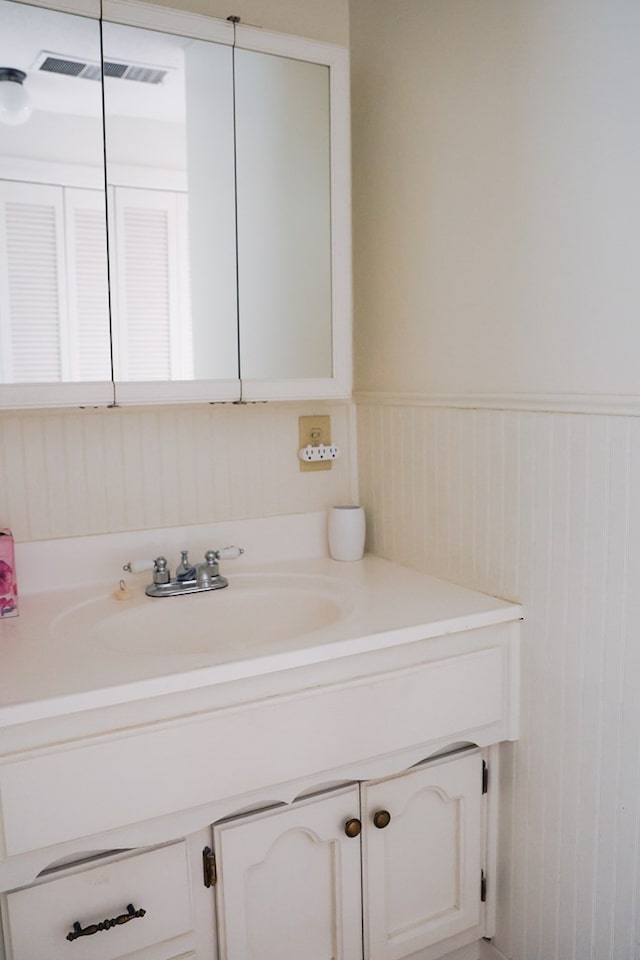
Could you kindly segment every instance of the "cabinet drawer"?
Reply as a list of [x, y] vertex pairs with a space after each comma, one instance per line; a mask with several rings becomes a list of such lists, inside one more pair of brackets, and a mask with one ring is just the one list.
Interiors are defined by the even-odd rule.
[[[49, 960], [112, 960], [190, 932], [193, 926], [189, 892], [186, 849], [183, 842], [120, 860], [101, 865], [8, 894], [5, 903], [4, 919], [7, 960], [33, 960], [45, 957]], [[145, 910], [144, 915], [87, 936], [81, 936], [70, 942], [67, 938], [77, 921], [82, 929], [126, 914], [129, 903], [137, 910]]]

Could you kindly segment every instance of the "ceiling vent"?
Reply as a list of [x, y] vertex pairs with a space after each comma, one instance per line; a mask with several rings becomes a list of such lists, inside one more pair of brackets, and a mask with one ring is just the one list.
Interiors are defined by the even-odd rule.
[[[41, 53], [35, 65], [35, 69], [45, 72], [72, 77], [94, 80], [101, 80], [101, 69], [99, 63], [83, 61], [50, 53]], [[103, 65], [105, 77], [128, 80], [155, 85], [162, 83], [168, 73], [168, 69], [106, 60]]]

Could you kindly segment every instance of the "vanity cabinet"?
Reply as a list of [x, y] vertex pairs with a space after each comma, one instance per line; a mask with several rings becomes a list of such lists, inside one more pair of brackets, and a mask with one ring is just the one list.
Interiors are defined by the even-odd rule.
[[[361, 960], [478, 960], [478, 940], [494, 933], [497, 865], [497, 784], [500, 744], [518, 736], [519, 607], [428, 578], [373, 556], [346, 569], [327, 595], [338, 565], [324, 557], [301, 562], [283, 575], [316, 576], [323, 595], [351, 598], [350, 614], [326, 631], [271, 639], [222, 630], [208, 664], [205, 654], [154, 655], [156, 675], [134, 654], [92, 641], [91, 626], [97, 616], [92, 593], [55, 594], [49, 607], [25, 599], [20, 617], [9, 622], [0, 675], [6, 681], [0, 756], [0, 894], [8, 960], [34, 960], [43, 950], [24, 951], [20, 937], [36, 935], [30, 898], [63, 904], [68, 876], [104, 869], [112, 862], [141, 863], [157, 849], [181, 849], [178, 886], [190, 889], [191, 932], [168, 931], [163, 941], [141, 948], [136, 960], [173, 960], [173, 956], [228, 960], [325, 960], [329, 956]], [[100, 883], [89, 883], [88, 900], [77, 897], [55, 917], [62, 940], [77, 921], [83, 926], [155, 902], [146, 888], [128, 887], [107, 903], [91, 899]], [[114, 942], [111, 933], [152, 929], [139, 919], [86, 939], [86, 943]], [[105, 597], [109, 636], [119, 636], [117, 602]], [[215, 853], [218, 878], [212, 891], [202, 857], [207, 847]], [[81, 620], [63, 619], [71, 601]], [[106, 853], [109, 858], [83, 866], [80, 861]], [[66, 956], [92, 959], [82, 946]], [[483, 759], [488, 763], [491, 784], [486, 795]], [[42, 626], [64, 625], [60, 635]], [[32, 682], [32, 664], [38, 663], [39, 677]], [[35, 697], [34, 681], [48, 696]], [[483, 873], [489, 895], [482, 904]]]
[[486, 807], [483, 789], [483, 755], [478, 748], [468, 748], [426, 762], [400, 774], [337, 788], [221, 821], [178, 842], [141, 852], [126, 851], [47, 871], [35, 884], [7, 893], [2, 899], [5, 960], [66, 960], [80, 953], [83, 960], [128, 960], [142, 956], [147, 960], [293, 960], [338, 957], [342, 960], [432, 960], [449, 955], [460, 957], [460, 949], [477, 942], [485, 931], [481, 887], [486, 861]]
[[337, 956], [344, 960], [400, 960], [413, 956], [433, 960], [482, 937], [483, 817], [483, 759], [478, 749], [428, 762], [402, 774], [362, 784], [214, 825], [220, 960], [257, 960], [279, 956], [280, 960]]

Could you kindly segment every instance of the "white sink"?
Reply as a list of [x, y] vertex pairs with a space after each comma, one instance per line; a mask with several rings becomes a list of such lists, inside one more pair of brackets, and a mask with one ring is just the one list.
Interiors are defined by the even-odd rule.
[[83, 602], [63, 612], [52, 624], [53, 636], [69, 638], [72, 634], [119, 654], [158, 656], [212, 653], [223, 660], [285, 649], [296, 639], [327, 627], [350, 614], [352, 607], [350, 592], [342, 581], [328, 577], [240, 574], [232, 578], [228, 587], [204, 593], [153, 599], [141, 595], [130, 601], [120, 601], [104, 596]]

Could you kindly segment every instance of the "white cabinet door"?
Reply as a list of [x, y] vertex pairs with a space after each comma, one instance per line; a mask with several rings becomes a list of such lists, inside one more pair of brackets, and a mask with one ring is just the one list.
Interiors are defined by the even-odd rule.
[[419, 952], [420, 960], [442, 955], [440, 950], [429, 947], [469, 930], [469, 941], [479, 938], [481, 869], [482, 756], [478, 751], [457, 758], [429, 764], [393, 778], [361, 786], [362, 797], [365, 959], [370, 960], [399, 960]]
[[350, 788], [216, 825], [214, 835], [218, 874], [217, 896], [219, 950], [220, 960], [360, 960], [362, 953], [360, 875], [360, 842], [345, 835], [345, 822], [358, 816], [358, 789]]

